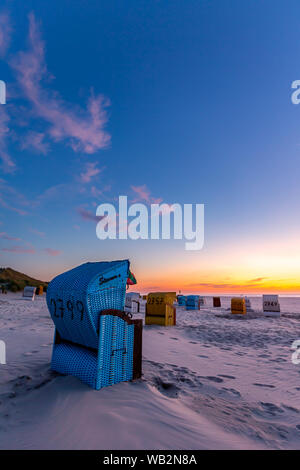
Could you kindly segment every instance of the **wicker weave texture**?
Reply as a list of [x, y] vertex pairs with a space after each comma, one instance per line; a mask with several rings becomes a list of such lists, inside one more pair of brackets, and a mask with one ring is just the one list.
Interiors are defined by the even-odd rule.
[[186, 297], [186, 309], [189, 310], [198, 310], [199, 308], [199, 296], [195, 295], [190, 295]]
[[66, 340], [91, 348], [98, 348], [98, 338], [99, 314], [102, 310], [110, 308], [123, 310], [125, 301], [126, 284], [129, 267], [129, 260], [122, 261], [91, 263], [86, 263], [58, 276], [51, 281], [47, 290], [47, 303], [53, 321], [61, 337]]
[[54, 278], [48, 286], [47, 295], [47, 302], [50, 313], [56, 328], [56, 339], [54, 343], [52, 358], [52, 369], [65, 375], [73, 375], [93, 388], [97, 389], [123, 381], [132, 380], [133, 373], [134, 325], [128, 323], [117, 315], [101, 315], [102, 311], [106, 309], [124, 310], [126, 285], [129, 269], [129, 260], [95, 263], [86, 263]]

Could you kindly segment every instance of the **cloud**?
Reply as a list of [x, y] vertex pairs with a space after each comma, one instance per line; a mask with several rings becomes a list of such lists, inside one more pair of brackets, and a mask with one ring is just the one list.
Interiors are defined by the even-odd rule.
[[10, 131], [8, 125], [10, 119], [6, 110], [5, 105], [0, 105], [0, 157], [3, 163], [3, 168], [7, 173], [11, 173], [15, 171], [16, 166], [12, 159], [9, 155], [7, 149], [7, 140], [9, 136]]
[[247, 282], [251, 283], [255, 283], [264, 281], [265, 280], [269, 278], [263, 277], [259, 277], [248, 281]]
[[131, 186], [131, 188], [138, 197], [132, 201], [133, 203], [138, 202], [145, 202], [149, 204], [158, 204], [162, 202], [162, 198], [153, 198], [150, 193], [150, 191], [145, 184], [141, 186]]
[[0, 239], [10, 240], [15, 241], [20, 241], [21, 239], [22, 238], [14, 237], [9, 235], [5, 232], [0, 232]]
[[246, 281], [243, 283], [237, 283], [231, 282], [233, 283], [219, 282], [205, 282], [193, 283], [186, 285], [187, 289], [188, 287], [195, 288], [203, 288], [224, 289], [243, 289], [251, 287], [260, 287], [261, 285], [261, 281], [267, 278], [257, 278], [255, 279]]
[[24, 206], [28, 207], [29, 203], [25, 197], [19, 192], [11, 186], [4, 180], [0, 178], [0, 206], [1, 206], [9, 210], [17, 213], [20, 215], [26, 215], [28, 212], [16, 206], [17, 203], [20, 206]]
[[[7, 106], [0, 105], [0, 159], [2, 160], [3, 166], [5, 172], [10, 173], [15, 172], [16, 166], [9, 154], [7, 150], [7, 140], [9, 136], [10, 132], [8, 125], [10, 119], [7, 110]], [[10, 18], [7, 12], [0, 12], [0, 58], [4, 56], [9, 46], [10, 42], [12, 29], [11, 27]]]
[[45, 233], [43, 232], [41, 232], [37, 230], [31, 228], [29, 231], [34, 234], [42, 238], [46, 237], [45, 236]]
[[87, 210], [82, 207], [78, 207], [77, 210], [78, 214], [80, 215], [83, 220], [98, 222], [105, 216], [97, 216], [93, 213]]
[[45, 248], [44, 251], [51, 256], [57, 256], [61, 254], [62, 252], [59, 250], [57, 250], [49, 248]]
[[45, 190], [40, 195], [36, 197], [36, 199], [33, 204], [34, 205], [36, 206], [42, 203], [43, 203], [55, 200], [66, 200], [67, 197], [71, 197], [74, 193], [73, 189], [75, 185], [68, 183], [59, 183], [61, 184], [54, 185], [49, 187]]
[[24, 253], [33, 254], [36, 252], [34, 248], [25, 248], [21, 246], [13, 246], [15, 247], [6, 248], [2, 248], [1, 251], [15, 253]]
[[91, 181], [91, 179], [103, 171], [104, 168], [97, 168], [97, 162], [88, 162], [86, 165], [85, 171], [84, 172], [80, 174], [80, 179], [82, 183], [87, 183]]
[[106, 194], [105, 196], [103, 195], [111, 190], [111, 186], [112, 185], [108, 184], [104, 186], [101, 186], [101, 189], [96, 188], [98, 187], [93, 186], [92, 185], [90, 189], [91, 195], [95, 198], [105, 198], [105, 200], [111, 200], [111, 197], [108, 197]]
[[0, 55], [2, 58], [5, 54], [9, 46], [11, 38], [12, 29], [11, 25], [10, 18], [7, 12], [1, 12], [0, 15]]
[[56, 185], [51, 186], [46, 189], [39, 195], [35, 199], [32, 203], [33, 207], [39, 206], [43, 204], [58, 202], [61, 204], [61, 201], [67, 202], [68, 201], [73, 204], [76, 199], [78, 203], [81, 207], [85, 206], [82, 202], [84, 196], [100, 197], [106, 191], [111, 190], [110, 186], [105, 186], [99, 190], [94, 186], [91, 187], [86, 185], [80, 181], [80, 174], [78, 178], [75, 176], [73, 181], [65, 183], [61, 183]]
[[50, 147], [48, 142], [45, 142], [45, 134], [40, 132], [36, 132], [32, 131], [22, 138], [21, 148], [24, 149], [28, 149], [26, 148], [32, 149], [38, 152], [39, 153], [46, 155]]
[[104, 192], [98, 189], [94, 186], [92, 186], [91, 189], [91, 193], [93, 197], [97, 198], [101, 196], [102, 196], [103, 193]]
[[73, 107], [66, 103], [59, 97], [58, 93], [47, 89], [43, 85], [43, 81], [50, 78], [45, 61], [45, 49], [34, 14], [32, 12], [29, 16], [29, 26], [28, 49], [18, 53], [12, 61], [11, 64], [16, 73], [19, 85], [22, 90], [24, 95], [31, 104], [34, 116], [47, 122], [50, 126], [47, 130], [47, 134], [53, 141], [58, 142], [63, 141], [76, 152], [83, 152], [91, 155], [100, 149], [106, 148], [110, 141], [110, 136], [104, 129], [107, 119], [106, 107], [110, 104], [102, 95], [95, 96], [92, 92], [88, 101], [86, 110]]

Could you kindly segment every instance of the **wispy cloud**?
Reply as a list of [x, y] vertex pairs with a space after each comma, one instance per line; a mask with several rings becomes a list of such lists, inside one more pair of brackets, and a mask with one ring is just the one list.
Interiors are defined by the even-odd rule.
[[6, 248], [2, 248], [1, 251], [15, 253], [17, 253], [21, 254], [22, 253], [33, 254], [36, 252], [34, 248], [25, 248], [21, 246], [13, 246], [15, 247]]
[[27, 211], [19, 207], [28, 207], [29, 203], [25, 197], [18, 191], [14, 187], [10, 185], [4, 180], [0, 178], [0, 206], [6, 209], [17, 213], [20, 215], [26, 215]]
[[91, 189], [91, 193], [93, 197], [97, 198], [101, 196], [102, 196], [103, 192], [103, 191], [100, 190], [94, 186], [92, 186]]
[[10, 131], [8, 125], [10, 119], [8, 114], [4, 105], [0, 105], [0, 157], [3, 163], [3, 167], [6, 172], [10, 173], [15, 171], [16, 166], [9, 154], [7, 148], [7, 140], [9, 136]]
[[34, 205], [39, 205], [39, 204], [59, 199], [65, 198], [69, 195], [73, 194], [72, 191], [72, 185], [67, 183], [62, 183], [55, 185], [51, 186], [46, 189], [38, 196], [37, 197], [34, 203]]
[[225, 282], [219, 281], [221, 282], [203, 282], [187, 284], [186, 287], [195, 288], [199, 288], [199, 289], [203, 288], [224, 289], [243, 289], [251, 287], [252, 288], [259, 287], [261, 286], [261, 282], [267, 278], [255, 278], [257, 279], [243, 281], [245, 282], [243, 283]]
[[[21, 246], [17, 245], [16, 246], [8, 247], [1, 248], [1, 251], [5, 252], [25, 254], [34, 254], [38, 252], [36, 250], [31, 244], [27, 243], [28, 247]], [[58, 250], [50, 248], [45, 248], [41, 251], [43, 251], [46, 253], [51, 256], [58, 256], [63, 252], [60, 250]], [[16, 238], [8, 238], [11, 239], [17, 240]]]
[[44, 238], [46, 234], [43, 232], [31, 228], [29, 231], [34, 234], [42, 238]]
[[[3, 163], [3, 167], [4, 171], [10, 173], [15, 171], [16, 166], [8, 152], [7, 147], [7, 140], [9, 136], [10, 131], [8, 126], [10, 119], [7, 110], [7, 106], [0, 106], [0, 158]], [[10, 43], [12, 29], [9, 14], [3, 11], [0, 14], [0, 59], [5, 55]]]
[[[106, 193], [110, 191], [111, 191], [111, 186], [112, 185], [108, 184], [104, 186], [101, 185], [101, 189], [100, 189], [95, 186], [91, 186], [90, 191], [91, 195], [95, 198], [99, 200], [99, 198], [104, 199], [107, 201], [109, 200], [113, 200], [114, 201], [110, 195], [109, 197]], [[97, 205], [97, 203], [94, 204]]]
[[15, 241], [20, 241], [21, 239], [21, 238], [8, 235], [6, 232], [0, 232], [0, 239]]
[[50, 147], [48, 142], [45, 141], [45, 134], [40, 132], [36, 132], [32, 131], [22, 138], [21, 148], [24, 149], [32, 149], [37, 152], [46, 155]]
[[97, 168], [97, 162], [88, 162], [86, 165], [85, 169], [80, 175], [80, 179], [82, 183], [89, 183], [92, 179], [93, 178], [102, 172], [104, 168]]
[[77, 210], [78, 213], [81, 217], [84, 220], [98, 222], [105, 216], [102, 217], [98, 216], [82, 207], [78, 207]]
[[152, 197], [150, 191], [145, 184], [140, 186], [131, 186], [131, 188], [136, 195], [137, 197], [132, 201], [133, 203], [138, 202], [145, 202], [149, 204], [153, 204], [157, 203], [158, 204], [162, 202], [162, 198], [156, 198]]
[[51, 256], [57, 256], [61, 254], [62, 252], [61, 250], [57, 250], [49, 248], [45, 248], [44, 251]]
[[256, 283], [261, 282], [269, 278], [263, 277], [259, 277], [248, 281], [246, 282], [252, 283]]
[[8, 13], [6, 12], [1, 12], [0, 15], [0, 55], [2, 58], [5, 54], [9, 46], [11, 38], [11, 34], [12, 30], [10, 18]]
[[73, 107], [63, 101], [56, 92], [51, 91], [43, 86], [43, 80], [49, 79], [50, 75], [47, 70], [45, 59], [45, 47], [41, 37], [37, 23], [33, 13], [29, 14], [29, 25], [28, 48], [26, 51], [19, 52], [11, 62], [13, 68], [16, 72], [19, 85], [22, 90], [24, 95], [31, 104], [33, 113], [37, 118], [45, 120], [50, 126], [47, 130], [47, 134], [56, 142], [64, 141], [76, 152], [83, 152], [88, 154], [92, 154], [101, 149], [105, 148], [110, 142], [110, 136], [104, 129], [107, 119], [106, 107], [110, 104], [103, 96], [96, 96], [92, 93], [88, 101], [86, 110], [80, 109], [74, 106]]

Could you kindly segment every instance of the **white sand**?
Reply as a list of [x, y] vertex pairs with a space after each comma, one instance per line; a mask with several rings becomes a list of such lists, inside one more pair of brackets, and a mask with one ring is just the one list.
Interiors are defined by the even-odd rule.
[[[144, 327], [143, 368], [143, 379], [132, 383], [123, 383], [97, 391], [92, 390], [75, 378], [59, 376], [49, 370], [53, 336], [53, 326], [43, 297], [31, 302], [22, 299], [20, 294], [0, 295], [0, 339], [7, 343], [7, 365], [0, 365], [0, 449], [237, 449], [241, 448], [256, 449], [300, 448], [300, 367], [291, 363], [291, 343], [300, 337], [300, 299], [280, 298], [283, 315], [276, 319], [265, 318], [256, 312], [244, 318], [233, 317], [228, 313], [229, 299], [222, 298], [223, 308], [213, 310], [211, 298], [201, 312], [177, 308], [177, 326], [168, 328], [151, 326]], [[261, 298], [250, 298], [256, 310], [261, 309]]]

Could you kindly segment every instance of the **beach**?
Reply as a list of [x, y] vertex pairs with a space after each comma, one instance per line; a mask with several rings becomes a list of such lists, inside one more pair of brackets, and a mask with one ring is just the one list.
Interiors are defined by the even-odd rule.
[[[177, 327], [143, 326], [143, 375], [141, 380], [121, 383], [94, 391], [74, 377], [61, 376], [50, 370], [51, 355], [54, 329], [46, 304], [45, 295], [32, 301], [24, 300], [20, 292], [0, 296], [0, 339], [6, 343], [6, 365], [0, 365], [0, 449], [245, 449], [300, 449], [300, 366], [292, 363], [292, 342], [300, 338], [300, 298], [280, 297], [282, 315], [278, 318], [265, 318], [261, 311], [261, 297], [250, 297], [254, 311], [244, 316], [232, 316], [229, 310], [231, 297], [222, 297], [222, 308], [212, 308], [212, 297], [206, 297], [206, 305], [199, 311], [186, 311], [184, 307], [177, 307]], [[133, 318], [144, 318], [143, 314], [135, 314]]]

